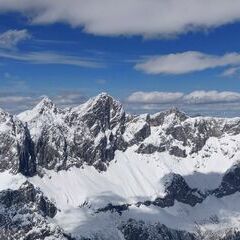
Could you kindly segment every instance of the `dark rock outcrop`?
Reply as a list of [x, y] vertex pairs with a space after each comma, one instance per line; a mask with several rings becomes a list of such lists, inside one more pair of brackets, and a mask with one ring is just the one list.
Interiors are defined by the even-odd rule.
[[106, 207], [100, 208], [95, 212], [97, 213], [101, 212], [105, 212], [109, 211], [113, 213], [113, 212], [117, 212], [120, 215], [122, 215], [123, 212], [128, 210], [129, 206], [131, 206], [131, 204], [130, 204], [114, 205], [110, 203], [110, 205], [109, 203]]
[[217, 197], [220, 198], [234, 193], [240, 191], [240, 163], [237, 163], [228, 170], [224, 175], [221, 183], [219, 187], [211, 192], [213, 194]]
[[39, 189], [35, 189], [35, 187], [30, 183], [26, 181], [18, 190], [5, 190], [1, 192], [0, 193], [0, 204], [1, 204], [7, 208], [10, 208], [15, 206], [19, 207], [24, 205], [27, 204], [34, 204], [35, 210], [40, 211], [43, 216], [47, 216], [52, 218], [56, 215], [57, 211], [57, 210], [53, 203], [48, 200]]
[[153, 201], [148, 200], [150, 201], [141, 202], [137, 203], [138, 206], [142, 204], [147, 205], [145, 206], [153, 205], [161, 207], [161, 208], [173, 206], [175, 200], [187, 204], [191, 206], [195, 206], [196, 204], [200, 203], [205, 199], [206, 195], [201, 192], [197, 189], [194, 189], [190, 188], [182, 176], [178, 174], [171, 174], [165, 177], [166, 181], [165, 184], [166, 190], [166, 196], [163, 198], [158, 197]]
[[30, 177], [35, 175], [36, 173], [36, 160], [34, 148], [34, 144], [31, 138], [30, 133], [28, 129], [27, 124], [24, 128], [24, 138], [21, 145], [18, 146], [19, 156], [19, 172], [26, 176], [28, 176]]
[[119, 228], [123, 235], [126, 240], [179, 240], [197, 240], [197, 237], [193, 234], [183, 231], [177, 230], [173, 230], [169, 228], [162, 224], [158, 223], [152, 224], [148, 224], [143, 221], [137, 221], [133, 219], [129, 219], [128, 221], [122, 224]]
[[7, 190], [0, 192], [0, 239], [9, 240], [17, 240], [21, 239], [26, 240], [43, 240], [49, 237], [54, 240], [63, 240], [72, 239], [63, 233], [62, 229], [52, 223], [49, 222], [48, 218], [52, 218], [56, 215], [57, 211], [55, 205], [51, 202], [42, 194], [40, 190], [34, 188], [34, 186], [28, 182], [26, 182], [17, 190]]

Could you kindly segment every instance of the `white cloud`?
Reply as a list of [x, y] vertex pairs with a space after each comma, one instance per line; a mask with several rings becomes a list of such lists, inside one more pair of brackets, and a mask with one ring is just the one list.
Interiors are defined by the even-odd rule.
[[32, 101], [33, 100], [32, 97], [26, 96], [0, 96], [0, 104], [20, 104], [27, 101], [28, 103], [28, 101]]
[[235, 65], [240, 65], [240, 54], [234, 52], [225, 54], [221, 56], [205, 54], [200, 52], [192, 51], [187, 51], [187, 52], [171, 54], [158, 56], [153, 56], [135, 65], [135, 69], [140, 70], [146, 73], [151, 74], [182, 74], [214, 68]]
[[5, 0], [0, 0], [0, 12], [18, 11], [32, 19], [32, 23], [41, 24], [47, 24], [59, 22], [69, 23], [73, 26], [83, 27], [86, 32], [101, 35], [142, 35], [146, 37], [166, 37], [192, 31], [217, 27], [226, 24], [232, 23], [240, 20], [240, 1], [236, 0], [157, 0], [123, 0], [119, 1], [113, 0], [67, 0], [33, 0], [13, 0], [9, 1]]
[[10, 89], [8, 92], [8, 90], [4, 91], [0, 91], [0, 108], [10, 112], [18, 112], [26, 109], [32, 105], [35, 101], [36, 100], [33, 95], [32, 97], [30, 94], [25, 94], [18, 92], [14, 92], [14, 91]]
[[149, 104], [166, 104], [170, 103], [173, 104], [204, 104], [223, 103], [238, 102], [240, 103], [240, 92], [224, 91], [220, 92], [215, 90], [210, 91], [206, 91], [202, 90], [200, 91], [194, 91], [190, 93], [186, 94], [185, 94], [181, 92], [156, 92], [158, 91], [150, 92], [135, 92], [131, 94], [131, 95], [127, 97], [126, 102], [136, 104], [145, 104], [149, 107]]
[[180, 99], [181, 99], [184, 94], [179, 92], [159, 92], [155, 91], [151, 92], [142, 92], [138, 91], [140, 92], [135, 92], [130, 95], [127, 99], [127, 102], [132, 103], [142, 103], [147, 104], [164, 103], [168, 103], [175, 102]]
[[[40, 102], [44, 95], [40, 92], [33, 92], [29, 89], [26, 89], [22, 91], [13, 91], [16, 89], [12, 87], [12, 89], [9, 88], [4, 90], [5, 91], [0, 91], [0, 108], [13, 113], [24, 111], [33, 107], [39, 102]], [[49, 95], [53, 102], [59, 107], [65, 108], [66, 107], [72, 107], [78, 105], [79, 105], [85, 101], [86, 101], [86, 97], [81, 92], [75, 91], [57, 91], [59, 92], [55, 92], [55, 94]]]
[[58, 106], [63, 107], [72, 107], [78, 105], [82, 103], [86, 100], [86, 97], [80, 92], [68, 91], [64, 91], [66, 92], [62, 92], [52, 97], [52, 99]]
[[232, 76], [236, 74], [240, 71], [240, 67], [233, 67], [226, 69], [222, 74], [222, 76]]
[[34, 64], [53, 64], [70, 65], [82, 67], [93, 68], [100, 68], [104, 67], [104, 64], [93, 59], [83, 58], [71, 55], [65, 55], [53, 52], [31, 52], [27, 53], [13, 52], [0, 51], [0, 58], [12, 59], [13, 60], [22, 61]]
[[240, 102], [240, 93], [236, 92], [226, 91], [221, 92], [215, 91], [195, 91], [191, 93], [184, 96], [183, 100], [189, 103], [198, 104], [219, 103], [234, 102]]
[[9, 30], [0, 34], [0, 48], [10, 48], [14, 47], [20, 42], [30, 38], [31, 36], [26, 29], [22, 29], [24, 30]]
[[[227, 91], [223, 92], [217, 91], [203, 91], [196, 91], [188, 93], [174, 92], [140, 92], [142, 93], [136, 92], [132, 94], [123, 102], [126, 109], [133, 113], [152, 112], [156, 112], [168, 109], [174, 106], [193, 115], [201, 114], [213, 116], [239, 116], [240, 106], [240, 92], [233, 92]], [[2, 108], [13, 113], [19, 112], [34, 107], [41, 99], [42, 94], [44, 93], [27, 91], [17, 92], [12, 91], [10, 89], [7, 91], [0, 91], [0, 108]], [[78, 105], [86, 101], [86, 96], [79, 91], [69, 91], [59, 92], [59, 91], [49, 95], [52, 100], [60, 107], [69, 107]]]

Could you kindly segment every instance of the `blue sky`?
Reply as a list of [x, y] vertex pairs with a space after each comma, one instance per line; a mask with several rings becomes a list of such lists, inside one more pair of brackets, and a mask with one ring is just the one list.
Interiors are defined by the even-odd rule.
[[[240, 9], [238, 1], [231, 0], [227, 3], [221, 0], [202, 1], [202, 5], [197, 1], [171, 0], [172, 4], [166, 7], [166, 1], [160, 0], [122, 1], [116, 8], [113, 0], [103, 0], [101, 4], [95, 0], [91, 0], [89, 6], [84, 0], [58, 1], [43, 1], [37, 0], [33, 3], [29, 0], [24, 0], [21, 5], [15, 0], [11, 2], [0, 0], [0, 106], [11, 112], [18, 112], [36, 103], [43, 95], [47, 95], [64, 107], [78, 104], [86, 99], [103, 91], [107, 92], [123, 102], [129, 111], [138, 112], [148, 111], [152, 112], [175, 106], [194, 114], [222, 115], [232, 116], [239, 115], [240, 91]], [[186, 7], [181, 10], [180, 3]], [[168, 15], [164, 9], [169, 9]], [[101, 13], [102, 8], [106, 11]], [[224, 10], [229, 11], [226, 15]]]

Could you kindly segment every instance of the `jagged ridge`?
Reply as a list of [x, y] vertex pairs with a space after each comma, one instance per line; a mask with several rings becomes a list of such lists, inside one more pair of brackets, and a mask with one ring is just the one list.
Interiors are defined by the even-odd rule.
[[[56, 171], [74, 166], [81, 167], [84, 163], [95, 166], [100, 171], [106, 170], [109, 162], [113, 159], [116, 150], [120, 150], [124, 151], [133, 145], [137, 146], [136, 152], [140, 154], [151, 154], [155, 152], [167, 152], [174, 156], [183, 158], [198, 152], [203, 148], [207, 140], [212, 137], [220, 137], [225, 134], [229, 134], [234, 135], [239, 133], [240, 125], [239, 119], [229, 121], [217, 118], [200, 118], [202, 117], [191, 118], [177, 109], [173, 109], [153, 115], [147, 115], [133, 116], [125, 113], [121, 104], [106, 93], [103, 93], [81, 105], [72, 109], [64, 110], [57, 108], [50, 99], [45, 97], [36, 107], [20, 114], [16, 117], [3, 112], [1, 112], [1, 123], [6, 125], [8, 129], [1, 127], [0, 133], [3, 139], [2, 144], [6, 144], [5, 149], [3, 146], [0, 153], [1, 159], [8, 158], [8, 163], [1, 164], [2, 170], [6, 169], [10, 169], [14, 172], [19, 171], [28, 177], [41, 172], [41, 169], [54, 169]], [[12, 153], [8, 151], [9, 145], [17, 150]]]

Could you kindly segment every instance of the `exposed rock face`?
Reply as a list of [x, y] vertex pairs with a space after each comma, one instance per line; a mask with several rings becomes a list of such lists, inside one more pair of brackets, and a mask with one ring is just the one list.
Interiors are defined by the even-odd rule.
[[188, 186], [186, 182], [182, 176], [178, 174], [171, 174], [168, 176], [166, 176], [166, 184], [165, 182], [166, 188], [166, 196], [163, 198], [157, 198], [153, 201], [146, 201], [142, 203], [138, 203], [138, 206], [139, 205], [143, 204], [148, 206], [152, 204], [156, 206], [158, 206], [162, 208], [167, 207], [173, 206], [175, 200], [187, 204], [191, 206], [195, 206], [197, 203], [201, 203], [205, 198], [205, 195], [198, 190], [196, 189], [192, 189]]
[[[158, 129], [158, 137], [160, 140], [158, 145], [150, 142], [142, 142], [139, 147], [137, 153], [150, 154], [156, 151], [160, 152], [165, 151], [169, 151], [170, 154], [179, 157], [187, 157], [188, 154], [196, 153], [201, 150], [204, 146], [207, 140], [211, 137], [220, 137], [224, 132], [224, 128], [226, 129], [225, 123], [222, 119], [206, 118], [197, 117], [195, 118], [191, 118], [182, 113], [176, 109], [173, 109], [163, 112], [150, 116], [149, 121], [150, 126], [155, 129]], [[237, 126], [231, 128], [232, 124], [228, 123], [228, 131], [232, 133], [234, 128], [236, 132]], [[185, 148], [189, 148], [190, 150], [187, 154]], [[173, 145], [177, 144], [177, 146]]]
[[0, 154], [2, 163], [0, 168], [5, 169], [10, 169], [14, 172], [20, 171], [27, 176], [31, 176], [42, 169], [53, 169], [57, 171], [74, 166], [80, 167], [84, 164], [93, 165], [100, 171], [106, 171], [109, 162], [114, 158], [116, 150], [124, 151], [131, 146], [136, 145], [136, 153], [151, 154], [155, 152], [162, 152], [166, 151], [173, 156], [180, 158], [184, 158], [192, 154], [199, 152], [205, 145], [207, 140], [212, 137], [220, 138], [225, 133], [234, 135], [238, 134], [240, 127], [239, 125], [240, 121], [226, 120], [214, 118], [203, 118], [201, 117], [191, 118], [176, 109], [173, 109], [153, 115], [148, 115], [132, 116], [125, 113], [121, 104], [110, 96], [103, 93], [81, 105], [72, 109], [66, 110], [62, 110], [56, 107], [49, 98], [45, 98], [33, 109], [22, 113], [18, 116], [20, 120], [15, 117], [1, 111], [1, 115], [0, 122], [5, 126], [4, 131], [0, 131], [1, 136], [3, 140]]
[[24, 174], [31, 175], [35, 174], [35, 161], [33, 145], [28, 129], [24, 125], [24, 124], [15, 117], [1, 110], [0, 111], [0, 171], [10, 170], [14, 173], [21, 172]]
[[232, 194], [238, 191], [240, 191], [240, 163], [238, 163], [233, 166], [224, 174], [221, 184], [217, 189], [213, 191], [213, 193], [214, 195], [220, 198], [224, 196]]
[[129, 206], [131, 206], [131, 204], [115, 205], [114, 205], [110, 203], [110, 205], [109, 203], [106, 207], [98, 209], [96, 212], [96, 213], [105, 212], [109, 211], [113, 213], [113, 212], [117, 212], [120, 215], [122, 215], [123, 212], [128, 210]]
[[64, 111], [59, 109], [48, 99], [44, 99], [32, 110], [19, 115], [20, 120], [27, 122], [33, 139], [35, 144], [35, 152], [38, 167], [57, 170], [66, 169], [72, 166], [80, 166], [84, 163], [95, 166], [100, 171], [105, 170], [109, 161], [114, 158], [114, 154], [117, 149], [126, 149], [126, 145], [122, 138], [126, 119], [124, 111], [121, 104], [108, 95], [104, 93], [73, 109]]
[[54, 217], [57, 211], [57, 210], [53, 203], [52, 203], [45, 197], [43, 195], [39, 190], [35, 189], [33, 185], [29, 182], [25, 182], [19, 189], [20, 190], [6, 190], [1, 192], [1, 194], [0, 203], [6, 207], [9, 208], [13, 206], [34, 203], [35, 205], [35, 209], [45, 216]]
[[49, 222], [47, 218], [52, 218], [56, 215], [57, 210], [53, 203], [48, 200], [39, 190], [35, 189], [33, 185], [26, 181], [18, 190], [7, 190], [0, 192], [0, 239], [9, 240], [17, 240], [21, 239], [26, 240], [43, 240], [50, 236], [53, 240], [57, 239], [64, 240], [68, 239], [60, 228]]
[[126, 240], [153, 240], [151, 239], [158, 240], [173, 240], [177, 239], [178, 240], [197, 240], [197, 237], [193, 234], [192, 234], [182, 231], [173, 230], [168, 228], [164, 225], [157, 223], [152, 225], [146, 223], [142, 221], [137, 221], [133, 219], [129, 219], [126, 223], [124, 223], [119, 227], [123, 235]]
[[190, 233], [185, 231], [175, 230], [169, 228], [162, 224], [158, 223], [152, 224], [146, 223], [143, 221], [138, 221], [130, 218], [127, 222], [123, 222], [119, 227], [119, 228], [123, 235], [126, 240], [182, 240], [238, 240], [240, 236], [240, 232], [236, 229], [230, 230], [223, 234], [224, 236], [218, 233], [204, 233], [199, 235], [198, 233]]
[[234, 231], [230, 231], [225, 234], [226, 235], [219, 240], [236, 240], [240, 239], [240, 232], [236, 230]]
[[26, 125], [24, 128], [24, 138], [21, 145], [20, 144], [18, 148], [19, 154], [19, 172], [26, 176], [34, 176], [36, 173], [36, 160], [34, 148], [34, 144], [32, 140], [28, 129]]
[[94, 165], [98, 170], [106, 170], [107, 163], [113, 159], [115, 150], [124, 148], [122, 141], [122, 134], [124, 130], [125, 118], [125, 113], [120, 103], [116, 101], [108, 95], [103, 93], [87, 102], [81, 106], [74, 109], [67, 118], [68, 125], [74, 127], [77, 131], [74, 132], [74, 137], [70, 141], [68, 151], [68, 156], [78, 159], [82, 162], [85, 162], [90, 165]]

